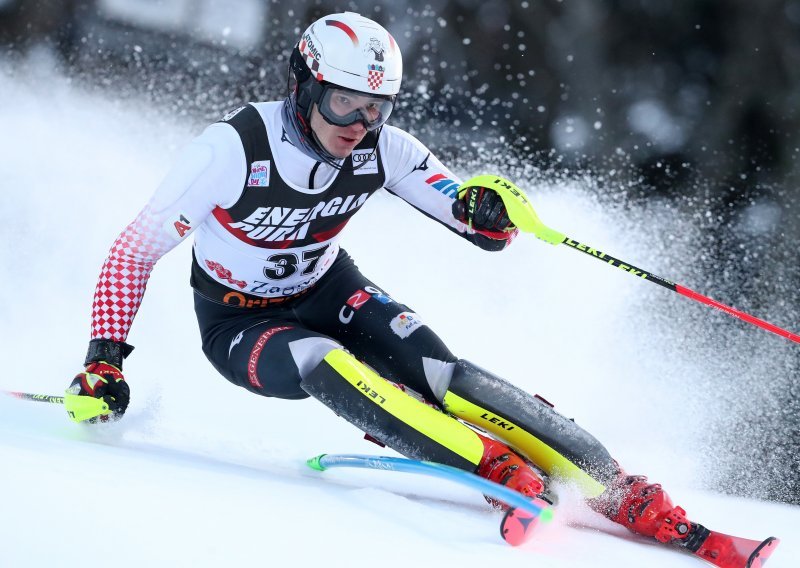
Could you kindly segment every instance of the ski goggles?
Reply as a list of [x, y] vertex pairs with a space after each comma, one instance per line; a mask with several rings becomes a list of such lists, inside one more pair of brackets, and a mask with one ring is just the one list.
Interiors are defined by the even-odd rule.
[[386, 122], [394, 108], [395, 100], [395, 95], [382, 97], [367, 94], [335, 86], [326, 86], [317, 104], [320, 113], [325, 120], [331, 124], [342, 127], [349, 126], [358, 122], [362, 123], [369, 132], [375, 130]]

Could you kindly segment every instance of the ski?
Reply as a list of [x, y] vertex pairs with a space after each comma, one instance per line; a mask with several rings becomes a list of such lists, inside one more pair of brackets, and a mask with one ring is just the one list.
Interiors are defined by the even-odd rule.
[[[510, 507], [506, 511], [500, 524], [500, 533], [503, 539], [512, 546], [518, 546], [530, 539], [539, 523], [542, 518], [542, 514], [533, 514], [529, 510], [516, 507]], [[534, 498], [533, 503], [541, 507], [545, 511], [549, 511], [552, 504], [541, 498]]]
[[307, 465], [313, 469], [320, 471], [335, 467], [346, 467], [421, 474], [446, 479], [480, 491], [486, 496], [506, 504], [508, 508], [500, 524], [500, 533], [503, 539], [512, 546], [517, 546], [529, 539], [540, 522], [549, 522], [553, 516], [553, 510], [550, 503], [540, 498], [531, 500], [518, 492], [469, 472], [454, 467], [432, 462], [392, 457], [351, 454], [322, 454], [306, 461]]
[[762, 541], [747, 539], [709, 530], [701, 525], [695, 525], [692, 532], [687, 538], [687, 542], [681, 545], [698, 557], [719, 568], [761, 568], [781, 541], [773, 536]]

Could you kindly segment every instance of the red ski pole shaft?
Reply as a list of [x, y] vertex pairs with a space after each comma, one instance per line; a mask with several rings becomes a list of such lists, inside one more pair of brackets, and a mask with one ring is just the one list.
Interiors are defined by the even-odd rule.
[[572, 248], [631, 274], [664, 287], [686, 297], [718, 309], [730, 315], [790, 340], [796, 343], [800, 343], [800, 335], [796, 334], [756, 317], [712, 299], [683, 286], [646, 271], [586, 245], [565, 236], [562, 242]]
[[520, 230], [534, 234], [537, 238], [554, 245], [563, 244], [643, 279], [650, 281], [689, 298], [711, 306], [749, 323], [786, 338], [796, 343], [800, 343], [800, 336], [758, 318], [709, 298], [680, 285], [674, 283], [572, 239], [564, 234], [545, 225], [540, 219], [522, 190], [509, 181], [496, 176], [484, 175], [467, 180], [459, 189], [459, 196], [464, 197], [468, 188], [473, 187], [489, 188], [501, 197], [511, 220]]
[[42, 402], [54, 404], [64, 404], [64, 397], [50, 395], [29, 393], [13, 391], [0, 391], [9, 396], [23, 400], [26, 400]]

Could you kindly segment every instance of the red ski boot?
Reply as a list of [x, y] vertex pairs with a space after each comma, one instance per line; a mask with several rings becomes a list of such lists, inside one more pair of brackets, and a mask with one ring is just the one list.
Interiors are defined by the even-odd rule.
[[[484, 453], [475, 473], [480, 476], [514, 490], [529, 498], [542, 510], [546, 510], [553, 502], [543, 495], [546, 488], [543, 479], [533, 467], [503, 443], [478, 434], [484, 445]], [[540, 515], [522, 509], [510, 507], [506, 504], [490, 497], [484, 496], [489, 503], [506, 512], [500, 524], [500, 533], [503, 539], [513, 546], [521, 545], [531, 537], [540, 520]]]
[[653, 537], [662, 542], [669, 542], [673, 540], [686, 538], [691, 527], [682, 508], [674, 506], [669, 496], [663, 490], [660, 484], [648, 484], [646, 476], [628, 476], [621, 472], [616, 482], [610, 486], [604, 494], [590, 502], [590, 506], [610, 519], [624, 526], [633, 532], [646, 536]]
[[616, 483], [611, 486], [600, 497], [589, 501], [590, 506], [610, 519], [641, 535], [652, 537], [661, 542], [676, 545], [721, 568], [760, 568], [778, 545], [779, 540], [773, 537], [760, 541], [746, 539], [712, 531], [699, 524], [689, 521], [683, 508], [675, 506], [659, 484], [648, 484], [645, 476], [628, 476], [621, 472]]
[[[545, 490], [545, 484], [540, 475], [518, 455], [503, 443], [482, 435], [478, 434], [484, 445], [484, 452], [480, 463], [475, 473], [480, 476], [515, 490], [532, 499], [539, 497]], [[487, 497], [487, 501], [497, 508], [506, 509], [506, 505]]]

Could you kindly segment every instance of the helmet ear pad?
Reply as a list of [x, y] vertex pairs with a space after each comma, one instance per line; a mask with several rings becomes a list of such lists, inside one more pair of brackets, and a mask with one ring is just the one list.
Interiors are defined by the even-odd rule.
[[296, 83], [295, 89], [296, 97], [295, 102], [298, 116], [299, 117], [305, 130], [310, 131], [310, 121], [312, 108], [314, 103], [318, 103], [324, 90], [323, 85], [314, 78], [299, 49], [295, 47], [292, 52], [290, 59], [290, 68], [295, 77]]

